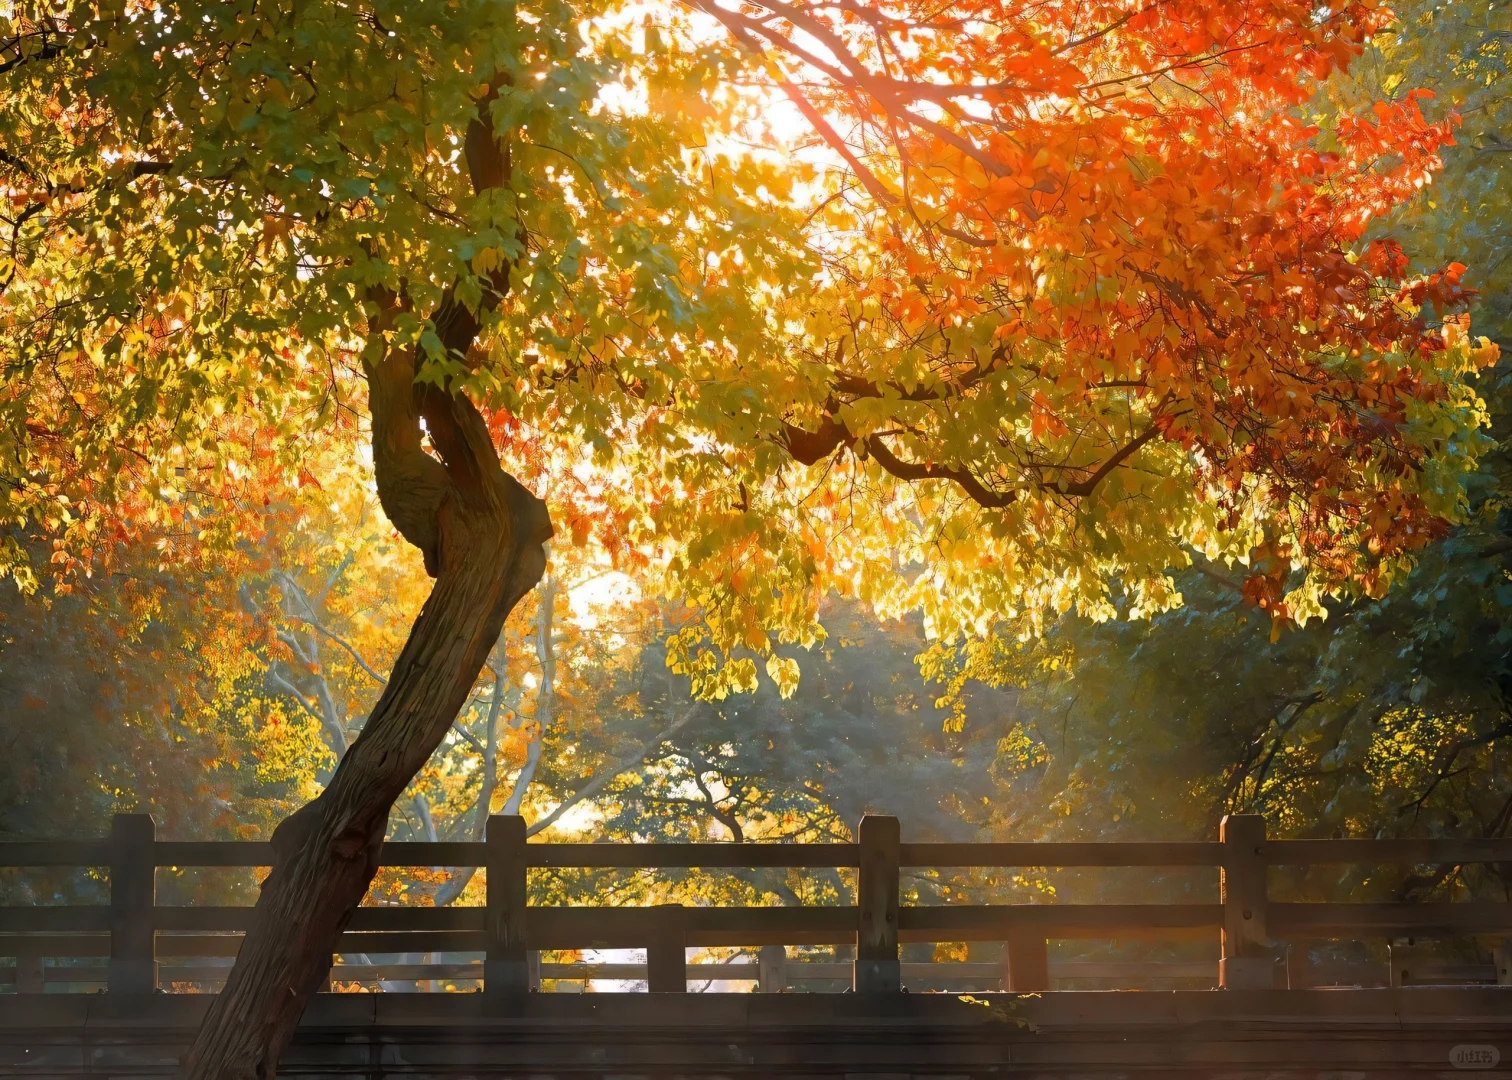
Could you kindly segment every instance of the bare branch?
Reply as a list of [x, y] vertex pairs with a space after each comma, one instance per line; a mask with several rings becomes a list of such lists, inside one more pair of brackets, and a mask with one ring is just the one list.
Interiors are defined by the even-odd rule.
[[[13, 48], [17, 50], [17, 55], [11, 59], [0, 63], [0, 76], [28, 62], [49, 60], [61, 55], [72, 40], [71, 35], [66, 35], [51, 27], [45, 27], [40, 29], [18, 35], [5, 44], [7, 50]], [[23, 46], [28, 38], [42, 38], [40, 47], [29, 53], [24, 51]]]
[[551, 826], [572, 808], [591, 797], [613, 780], [644, 761], [646, 753], [652, 748], [674, 735], [691, 721], [696, 714], [700, 703], [695, 702], [673, 724], [642, 744], [632, 753], [621, 758], [607, 768], [583, 778], [578, 789], [548, 814], [530, 825], [526, 830], [527, 836], [535, 835]]
[[360, 667], [367, 674], [381, 686], [387, 685], [387, 680], [373, 669], [366, 661], [357, 649], [344, 639], [314, 619], [301, 616], [294, 616], [298, 621], [305, 624], [344, 649]]

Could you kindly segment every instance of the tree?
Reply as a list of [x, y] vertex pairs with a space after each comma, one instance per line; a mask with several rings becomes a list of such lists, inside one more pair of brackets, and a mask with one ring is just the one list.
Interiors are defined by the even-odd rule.
[[[1240, 555], [1262, 540], [1309, 571], [1301, 589], [1260, 598], [1305, 614], [1328, 589], [1381, 590], [1462, 505], [1482, 413], [1464, 381], [1492, 352], [1442, 337], [1434, 320], [1463, 303], [1458, 267], [1409, 281], [1388, 243], [1353, 249], [1368, 218], [1411, 194], [1448, 132], [1407, 100], [1340, 128], [1341, 153], [1320, 153], [1292, 109], [1380, 23], [1372, 6], [1229, 0], [1042, 10], [1038, 5], [754, 6], [634, 14], [609, 0], [269, 5], [129, 2], [11, 10], [0, 29], [0, 161], [9, 202], [3, 300], [5, 518], [82, 549], [144, 517], [220, 500], [219, 534], [188, 523], [185, 543], [231, 545], [259, 495], [243, 478], [299, 470], [315, 452], [359, 461], [366, 438], [382, 508], [435, 582], [366, 722], [317, 798], [279, 826], [255, 924], [190, 1053], [187, 1076], [267, 1077], [371, 879], [390, 808], [452, 728], [509, 613], [544, 572], [547, 509], [500, 462], [562, 458], [591, 472], [621, 559], [653, 572], [698, 615], [669, 641], [670, 663], [705, 697], [755, 685], [758, 662], [790, 693], [797, 666], [779, 647], [819, 642], [818, 600], [842, 585], [890, 616], [914, 607], [946, 639], [1071, 606], [1107, 614], [1113, 578], [1155, 611], [1173, 601], [1167, 573], [1197, 548]], [[777, 91], [787, 93], [839, 166], [740, 150]], [[12, 546], [11, 573], [36, 574]]]
[[[969, 730], [957, 729], [949, 712], [938, 708], [913, 659], [928, 644], [917, 619], [880, 627], [858, 604], [830, 603], [821, 610], [825, 623], [837, 631], [810, 662], [794, 695], [785, 699], [771, 688], [717, 702], [689, 701], [656, 672], [664, 668], [663, 649], [654, 640], [613, 685], [634, 695], [635, 706], [652, 715], [639, 726], [648, 733], [645, 767], [623, 775], [604, 790], [602, 828], [610, 834], [665, 833], [691, 839], [713, 835], [736, 841], [775, 836], [850, 840], [855, 824], [866, 811], [900, 815], [911, 838], [958, 838], [971, 807], [997, 786], [987, 772], [995, 754], [995, 719], [1006, 707], [1004, 695], [976, 689], [963, 704], [983, 721]], [[674, 715], [683, 719], [661, 739], [652, 734]]]
[[[0, 587], [0, 691], [9, 703], [0, 784], [6, 794], [0, 812], [7, 838], [102, 835], [112, 811], [152, 812], [171, 835], [187, 838], [245, 839], [265, 836], [280, 819], [315, 794], [304, 751], [314, 734], [292, 708], [284, 712], [262, 695], [252, 655], [263, 636], [237, 605], [235, 579], [248, 563], [233, 559], [226, 569], [166, 560], [157, 542], [117, 547], [108, 566], [96, 565], [66, 583], [44, 578], [35, 596], [25, 596], [9, 582]], [[6, 887], [13, 903], [36, 902], [37, 889], [66, 902], [98, 902], [100, 883], [89, 875], [67, 872], [29, 873]], [[252, 895], [250, 872], [235, 882], [224, 873], [205, 883], [192, 870], [184, 880], [161, 882], [168, 892], [195, 889], [205, 903], [229, 902]], [[45, 547], [33, 555], [44, 564], [50, 552]]]

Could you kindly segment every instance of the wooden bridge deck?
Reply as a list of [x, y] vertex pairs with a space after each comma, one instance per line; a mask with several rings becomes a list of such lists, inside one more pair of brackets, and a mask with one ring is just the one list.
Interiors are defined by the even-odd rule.
[[[1345, 990], [982, 994], [970, 1002], [954, 995], [660, 994], [533, 995], [504, 1001], [485, 994], [363, 994], [319, 996], [279, 1070], [284, 1080], [395, 1080], [999, 1080], [1396, 1080], [1403, 1077], [1512, 1077], [1512, 989], [1491, 987]], [[0, 1000], [0, 1078], [169, 1078], [208, 1000], [204, 995], [19, 995]]]

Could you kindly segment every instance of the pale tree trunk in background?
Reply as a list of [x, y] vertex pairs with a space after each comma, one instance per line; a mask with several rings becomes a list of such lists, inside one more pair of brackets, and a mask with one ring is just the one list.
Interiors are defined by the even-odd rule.
[[[325, 599], [355, 561], [349, 552], [329, 577], [318, 596], [312, 598], [292, 575], [283, 571], [275, 571], [274, 578], [283, 594], [282, 613], [286, 618], [305, 624], [311, 632], [304, 640], [291, 630], [274, 626], [275, 635], [294, 655], [300, 666], [292, 670], [281, 661], [269, 663], [266, 674], [268, 684], [320, 722], [328, 746], [338, 762], [346, 754], [349, 744], [346, 715], [337, 705], [327, 677], [320, 642], [322, 636], [340, 646], [381, 689], [387, 683], [352, 644], [328, 627]], [[416, 790], [411, 800], [425, 839], [435, 843], [439, 839], [428, 799], [423, 792]], [[243, 605], [250, 613], [260, 613], [261, 608], [244, 585], [240, 591]], [[307, 700], [313, 696], [320, 710], [313, 709]]]
[[[380, 502], [399, 532], [420, 549], [435, 583], [374, 709], [319, 797], [284, 821], [273, 834], [274, 868], [263, 886], [253, 921], [223, 991], [213, 1000], [180, 1074], [188, 1080], [270, 1080], [309, 1000], [327, 978], [334, 950], [374, 876], [390, 809], [451, 727], [511, 610], [541, 578], [551, 528], [546, 508], [501, 469], [486, 423], [467, 397], [416, 384], [416, 357], [408, 350], [388, 349], [383, 333], [401, 311], [402, 299], [373, 290], [369, 300], [368, 352], [364, 357], [372, 419], [373, 455]], [[494, 136], [486, 102], [468, 129], [464, 150], [475, 190], [501, 187], [508, 175], [507, 155]], [[465, 356], [481, 328], [475, 315], [449, 297], [431, 317], [448, 352]], [[508, 283], [507, 270], [494, 276], [492, 302], [496, 303]]]
[[[495, 651], [495, 662], [489, 666], [494, 682], [486, 723], [480, 791], [474, 807], [474, 815], [468, 838], [474, 841], [482, 841], [485, 837], [487, 823], [497, 785], [499, 722], [503, 714], [505, 697], [504, 675], [507, 660], [505, 644], [501, 636]], [[460, 896], [476, 873], [476, 867], [458, 868], [434, 894], [433, 903], [437, 906], [447, 906]]]
[[537, 694], [535, 714], [536, 732], [528, 746], [526, 760], [514, 781], [511, 792], [501, 812], [508, 815], [519, 815], [526, 794], [539, 765], [546, 733], [554, 719], [554, 690], [556, 669], [553, 636], [554, 603], [557, 593], [557, 580], [553, 577], [546, 580], [540, 588], [540, 608], [537, 633], [537, 655], [541, 670], [541, 683]]

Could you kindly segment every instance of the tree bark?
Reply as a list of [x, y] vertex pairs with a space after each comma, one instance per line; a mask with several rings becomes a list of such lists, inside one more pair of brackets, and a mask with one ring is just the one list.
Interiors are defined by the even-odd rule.
[[[463, 391], [448, 392], [416, 381], [417, 358], [412, 349], [389, 347], [385, 333], [408, 301], [376, 287], [367, 295], [368, 333], [364, 365], [369, 391], [375, 476], [381, 505], [399, 532], [420, 550], [435, 582], [376, 706], [319, 797], [282, 822], [273, 834], [274, 863], [226, 986], [212, 1003], [181, 1070], [183, 1080], [270, 1080], [310, 997], [326, 981], [339, 939], [374, 878], [391, 807], [448, 732], [513, 607], [539, 580], [545, 568], [545, 543], [553, 532], [545, 506], [502, 469], [485, 421]], [[463, 148], [474, 191], [501, 187], [509, 175], [508, 148], [495, 136], [488, 91], [466, 133]], [[447, 353], [466, 357], [481, 327], [480, 315], [448, 295], [430, 319]], [[485, 304], [497, 302], [508, 288], [508, 271], [492, 274]]]

